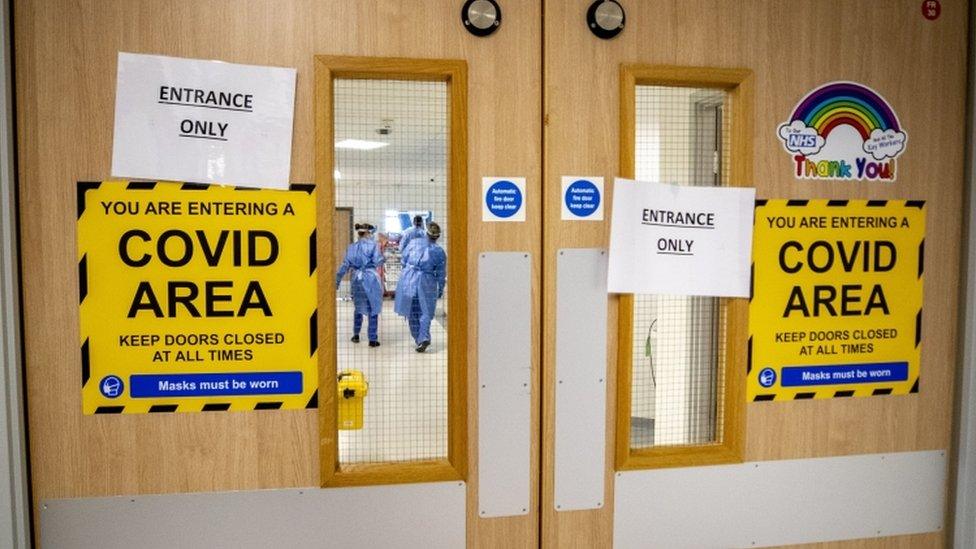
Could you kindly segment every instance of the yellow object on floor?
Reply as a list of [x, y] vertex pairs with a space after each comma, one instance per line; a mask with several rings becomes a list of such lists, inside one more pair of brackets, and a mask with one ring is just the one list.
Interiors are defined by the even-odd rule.
[[357, 370], [339, 372], [337, 385], [338, 407], [338, 429], [343, 430], [357, 430], [363, 428], [363, 420], [364, 398], [368, 392], [368, 384], [362, 372]]

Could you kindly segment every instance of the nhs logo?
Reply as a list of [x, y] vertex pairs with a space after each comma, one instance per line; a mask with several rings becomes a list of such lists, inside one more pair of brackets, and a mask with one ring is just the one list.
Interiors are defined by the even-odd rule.
[[825, 138], [819, 134], [816, 128], [806, 126], [802, 120], [796, 120], [779, 127], [778, 134], [786, 150], [793, 154], [799, 154], [807, 156], [817, 154], [821, 150], [825, 143]]
[[787, 146], [791, 149], [808, 148], [812, 148], [817, 146], [817, 135], [803, 134], [788, 134]]

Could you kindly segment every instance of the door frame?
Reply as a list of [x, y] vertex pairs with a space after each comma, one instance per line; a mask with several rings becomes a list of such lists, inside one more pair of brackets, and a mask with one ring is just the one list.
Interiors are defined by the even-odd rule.
[[[448, 244], [447, 293], [451, 297], [451, 315], [461, 319], [467, 319], [466, 279], [468, 246], [467, 237], [467, 63], [462, 60], [442, 60], [316, 55], [314, 62], [314, 116], [315, 180], [318, 212], [332, 212], [335, 207], [334, 100], [333, 83], [335, 79], [379, 79], [447, 82], [448, 94], [449, 153], [448, 178], [448, 209], [452, 236]], [[421, 461], [342, 465], [339, 461], [338, 437], [337, 360], [335, 289], [330, 277], [319, 275], [318, 280], [319, 309], [318, 338], [321, 344], [319, 354], [319, 435], [321, 486], [347, 486], [464, 480], [467, 476], [467, 342], [468, 328], [465, 322], [448, 322], [448, 438], [446, 458]], [[318, 264], [325, 274], [335, 272], [337, 265], [332, 253], [333, 219], [320, 215], [317, 220], [317, 231], [325, 245], [318, 246]]]
[[11, 53], [10, 4], [5, 2], [0, 10], [0, 53], [3, 75], [0, 91], [0, 331], [0, 431], [0, 471], [8, 471], [0, 480], [0, 546], [27, 547], [30, 535], [28, 490], [27, 486], [28, 468], [26, 453], [26, 429], [24, 417], [25, 404], [22, 397], [21, 315], [20, 309], [19, 252], [17, 244], [17, 201], [14, 165], [15, 153]]
[[[615, 465], [617, 470], [626, 470], [742, 462], [745, 440], [745, 393], [748, 328], [748, 304], [747, 300], [723, 299], [721, 306], [726, 315], [725, 343], [726, 357], [723, 374], [723, 420], [721, 441], [715, 444], [633, 449], [630, 443], [631, 428], [630, 420], [632, 376], [633, 324], [634, 295], [621, 293], [618, 300], [618, 314]], [[629, 64], [620, 65], [620, 129], [619, 172], [621, 177], [634, 179], [636, 171], [635, 145], [636, 135], [636, 85], [655, 85], [722, 89], [728, 92], [732, 103], [730, 139], [732, 152], [729, 163], [729, 182], [733, 187], [752, 184], [753, 74], [750, 69], [737, 69]]]
[[[962, 276], [964, 280], [962, 304], [958, 320], [961, 333], [959, 344], [959, 361], [956, 379], [956, 408], [953, 420], [955, 433], [951, 472], [954, 477], [955, 501], [950, 501], [951, 511], [948, 516], [953, 523], [952, 540], [955, 547], [971, 547], [976, 545], [976, 393], [976, 297], [976, 66], [976, 52], [971, 43], [968, 55], [968, 110], [965, 178], [968, 183], [963, 223], [966, 234], [965, 247], [962, 251]], [[976, 24], [976, 11], [970, 14], [970, 36]]]

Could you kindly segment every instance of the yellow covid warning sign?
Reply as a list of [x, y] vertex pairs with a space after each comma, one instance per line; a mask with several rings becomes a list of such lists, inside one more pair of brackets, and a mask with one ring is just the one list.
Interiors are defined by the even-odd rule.
[[83, 408], [84, 414], [218, 411], [315, 407], [317, 392], [317, 357], [315, 195], [311, 185], [280, 192], [174, 183], [108, 181], [100, 183], [78, 183], [78, 242]]
[[750, 311], [748, 394], [750, 401], [784, 400], [901, 394], [918, 391], [920, 359], [925, 221], [924, 202], [872, 200], [757, 200], [753, 250], [753, 284]]

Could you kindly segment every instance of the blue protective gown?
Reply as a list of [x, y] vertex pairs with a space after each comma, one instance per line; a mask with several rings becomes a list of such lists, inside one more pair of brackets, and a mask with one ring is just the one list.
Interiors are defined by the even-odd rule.
[[376, 269], [384, 263], [384, 258], [377, 243], [373, 239], [363, 238], [349, 245], [344, 259], [336, 275], [336, 283], [337, 287], [345, 274], [351, 270], [351, 287], [355, 308], [355, 315], [377, 316], [382, 309], [383, 286]]
[[446, 280], [446, 254], [440, 246], [426, 238], [413, 240], [402, 256], [404, 268], [397, 286], [394, 312], [408, 319], [413, 337], [418, 344], [424, 341], [430, 341], [429, 325], [435, 314], [437, 299], [442, 295]]
[[407, 249], [409, 243], [417, 239], [426, 240], [426, 229], [415, 227], [411, 227], [404, 232], [399, 242], [399, 248], [403, 254]]

